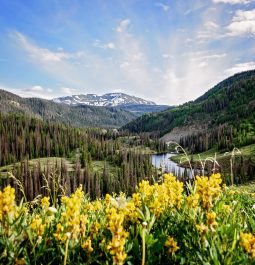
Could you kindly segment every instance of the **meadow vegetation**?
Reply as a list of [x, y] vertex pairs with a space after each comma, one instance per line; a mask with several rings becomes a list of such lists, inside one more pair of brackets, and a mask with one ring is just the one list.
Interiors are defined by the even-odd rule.
[[226, 187], [222, 182], [221, 176], [217, 174], [206, 177], [197, 177], [193, 184], [180, 182], [172, 174], [165, 174], [159, 181], [152, 184], [145, 180], [141, 181], [132, 195], [128, 196], [124, 193], [114, 194], [108, 194], [104, 197], [92, 200], [79, 188], [70, 196], [51, 193], [49, 197], [37, 197], [33, 201], [16, 203], [15, 198], [15, 190], [9, 186], [5, 187], [0, 193], [0, 264], [143, 264], [255, 264], [255, 194]]

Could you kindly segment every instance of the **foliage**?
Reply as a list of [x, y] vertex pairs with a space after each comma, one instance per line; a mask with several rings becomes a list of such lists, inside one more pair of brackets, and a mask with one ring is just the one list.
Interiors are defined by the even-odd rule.
[[16, 95], [6, 91], [0, 89], [0, 112], [6, 114], [14, 113], [23, 114], [30, 116], [36, 117], [48, 122], [51, 121], [57, 122], [78, 127], [99, 127], [114, 128], [119, 127], [136, 118], [136, 115], [128, 111], [122, 109], [111, 107], [87, 106], [89, 105], [77, 106], [70, 106], [63, 104], [59, 104], [52, 101], [38, 98], [22, 98]]
[[224, 150], [228, 151], [233, 149], [233, 147], [241, 147], [255, 142], [255, 103], [255, 71], [253, 70], [235, 75], [225, 80], [194, 101], [189, 102], [177, 107], [157, 113], [148, 114], [144, 115], [124, 126], [122, 128], [136, 133], [145, 132], [158, 132], [162, 136], [175, 128], [186, 126], [188, 131], [190, 126], [199, 128], [203, 127], [203, 129], [193, 133], [192, 130], [180, 139], [180, 143], [184, 148], [188, 148], [192, 153], [205, 151], [215, 147], [219, 150]]
[[150, 264], [254, 264], [255, 244], [254, 240], [255, 228], [255, 201], [254, 194], [239, 193], [225, 187], [221, 182], [220, 174], [216, 174], [209, 177], [198, 177], [193, 184], [186, 188], [173, 175], [164, 175], [162, 182], [151, 184], [147, 181], [142, 181], [130, 198], [123, 193], [111, 195], [107, 194], [104, 199], [90, 200], [79, 187], [71, 196], [62, 196], [61, 203], [54, 207], [50, 206], [50, 198], [36, 199], [29, 203], [20, 202], [17, 206], [13, 189], [8, 185], [0, 194], [0, 264]]

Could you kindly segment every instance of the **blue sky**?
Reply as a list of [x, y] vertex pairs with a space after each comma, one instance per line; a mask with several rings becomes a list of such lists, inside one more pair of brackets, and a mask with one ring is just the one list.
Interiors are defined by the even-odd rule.
[[95, 93], [100, 95], [109, 92], [122, 92], [152, 100], [157, 103], [173, 105], [180, 104], [198, 97], [218, 82], [231, 75], [238, 72], [255, 68], [255, 0], [167, 0], [163, 1], [151, 0], [8, 0], [0, 0], [0, 88], [8, 90], [25, 97], [35, 96], [49, 99], [55, 97], [73, 94]]

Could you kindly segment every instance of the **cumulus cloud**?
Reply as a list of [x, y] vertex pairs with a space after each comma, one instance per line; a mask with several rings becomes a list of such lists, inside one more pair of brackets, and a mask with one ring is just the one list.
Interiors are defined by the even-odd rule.
[[227, 75], [231, 75], [241, 72], [255, 69], [255, 62], [251, 61], [251, 62], [242, 63], [236, 64], [232, 67], [225, 70], [225, 72]]
[[247, 34], [250, 35], [255, 35], [255, 9], [246, 11], [240, 10], [236, 11], [235, 15], [233, 18], [231, 23], [227, 26], [228, 34], [231, 36], [240, 36], [244, 35], [247, 36]]
[[213, 0], [214, 3], [218, 3], [233, 4], [231, 5], [238, 4], [247, 4], [253, 1], [251, 0]]

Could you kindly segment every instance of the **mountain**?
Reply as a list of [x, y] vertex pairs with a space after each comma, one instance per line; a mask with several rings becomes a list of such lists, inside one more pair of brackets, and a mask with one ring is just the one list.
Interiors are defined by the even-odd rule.
[[35, 116], [44, 120], [49, 121], [54, 121], [72, 125], [78, 127], [110, 127], [115, 128], [119, 127], [136, 118], [136, 115], [128, 111], [116, 108], [110, 107], [103, 107], [91, 106], [83, 105], [71, 106], [64, 104], [58, 104], [50, 100], [41, 99], [37, 98], [23, 98], [11, 93], [4, 90], [0, 90], [0, 113], [19, 113], [28, 115]]
[[53, 99], [53, 102], [60, 103], [72, 106], [86, 105], [89, 106], [103, 106], [114, 107], [125, 110], [131, 112], [137, 116], [141, 116], [145, 113], [157, 112], [162, 111], [170, 107], [166, 105], [156, 105], [154, 102], [145, 100], [144, 99], [122, 93], [108, 93], [101, 96], [94, 94], [90, 94], [82, 95], [84, 94], [62, 97]]
[[54, 102], [59, 103], [64, 103], [68, 105], [80, 105], [101, 106], [109, 106], [113, 107], [118, 106], [135, 105], [139, 104], [144, 105], [156, 105], [154, 102], [145, 100], [137, 97], [128, 95], [123, 93], [108, 93], [101, 96], [99, 96], [95, 94], [90, 94], [82, 95], [84, 94], [70, 96], [62, 97], [54, 99], [53, 100]]
[[[206, 141], [200, 149], [205, 150], [212, 146], [218, 141], [218, 145], [222, 140], [222, 145], [225, 146], [231, 141], [232, 145], [239, 146], [246, 143], [255, 142], [255, 69], [237, 74], [221, 82], [196, 100], [158, 113], [146, 114], [124, 126], [123, 129], [133, 132], [158, 132], [163, 138], [166, 141], [174, 140], [190, 146], [187, 142], [199, 145], [205, 137]], [[199, 143], [199, 136], [201, 140]]]

